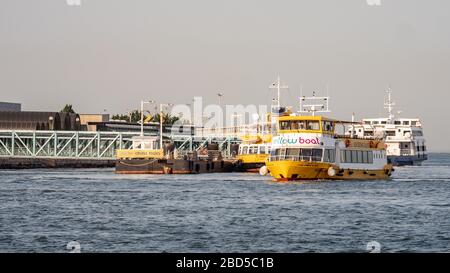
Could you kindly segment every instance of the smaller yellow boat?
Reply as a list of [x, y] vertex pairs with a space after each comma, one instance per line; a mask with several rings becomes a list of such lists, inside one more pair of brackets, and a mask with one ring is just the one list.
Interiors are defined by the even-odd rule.
[[238, 171], [251, 172], [259, 173], [260, 168], [264, 166], [266, 161], [270, 154], [272, 135], [247, 135], [242, 138], [242, 142], [239, 146], [239, 150], [236, 159], [237, 159], [236, 168]]

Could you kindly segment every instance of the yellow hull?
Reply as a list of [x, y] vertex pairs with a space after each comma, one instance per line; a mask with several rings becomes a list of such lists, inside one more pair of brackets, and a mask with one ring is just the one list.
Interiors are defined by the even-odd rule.
[[[378, 170], [341, 169], [340, 171], [336, 165], [328, 163], [299, 161], [268, 161], [266, 164], [268, 170], [275, 180], [281, 182], [288, 181], [311, 180], [384, 180], [389, 178], [392, 172], [392, 165], [385, 165], [384, 169]], [[335, 170], [335, 174], [331, 177], [328, 172], [331, 166]]]
[[269, 156], [269, 154], [247, 154], [243, 155], [239, 155], [235, 158], [245, 164], [259, 163], [264, 164], [266, 160]]
[[244, 155], [239, 155], [235, 158], [238, 160], [237, 171], [249, 172], [254, 173], [258, 173], [260, 168], [265, 165], [265, 162], [269, 155], [270, 154], [246, 154]]

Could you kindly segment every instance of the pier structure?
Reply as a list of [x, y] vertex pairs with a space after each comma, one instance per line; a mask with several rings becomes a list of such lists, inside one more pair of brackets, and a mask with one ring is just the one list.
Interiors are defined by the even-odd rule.
[[[132, 147], [132, 138], [141, 134], [138, 132], [101, 132], [79, 131], [20, 131], [0, 130], [0, 167], [8, 161], [13, 161], [26, 162], [26, 160], [60, 160], [60, 162], [74, 160], [78, 162], [85, 162], [102, 161], [111, 163], [115, 159], [116, 149], [128, 149]], [[224, 156], [231, 156], [231, 145], [240, 143], [240, 139], [234, 136], [210, 135], [201, 136], [191, 135], [174, 135], [169, 133], [163, 135], [164, 139], [169, 140], [174, 143], [175, 148], [180, 151], [192, 151], [200, 149], [210, 144], [217, 144], [218, 148], [223, 152]]]

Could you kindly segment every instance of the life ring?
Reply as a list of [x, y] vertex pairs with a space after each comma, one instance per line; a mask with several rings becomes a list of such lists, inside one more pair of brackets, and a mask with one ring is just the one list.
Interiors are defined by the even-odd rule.
[[268, 170], [267, 166], [263, 166], [259, 169], [259, 173], [262, 177], [263, 176], [267, 175], [269, 171]]
[[369, 143], [369, 147], [371, 148], [375, 148], [375, 142], [371, 140]]
[[327, 171], [328, 176], [333, 177], [336, 175], [336, 171], [333, 167], [329, 167]]
[[346, 147], [349, 147], [351, 143], [350, 139], [346, 139], [345, 142]]

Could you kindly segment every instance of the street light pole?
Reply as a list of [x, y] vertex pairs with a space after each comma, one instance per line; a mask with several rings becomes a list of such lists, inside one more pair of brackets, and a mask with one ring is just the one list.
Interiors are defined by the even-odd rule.
[[218, 94], [217, 92], [217, 96], [219, 97], [219, 105], [221, 108], [221, 99], [224, 94], [219, 92]]
[[160, 149], [163, 149], [163, 116], [162, 118], [163, 114], [163, 107], [165, 106], [169, 106], [173, 105], [169, 103], [167, 104], [160, 104]]

